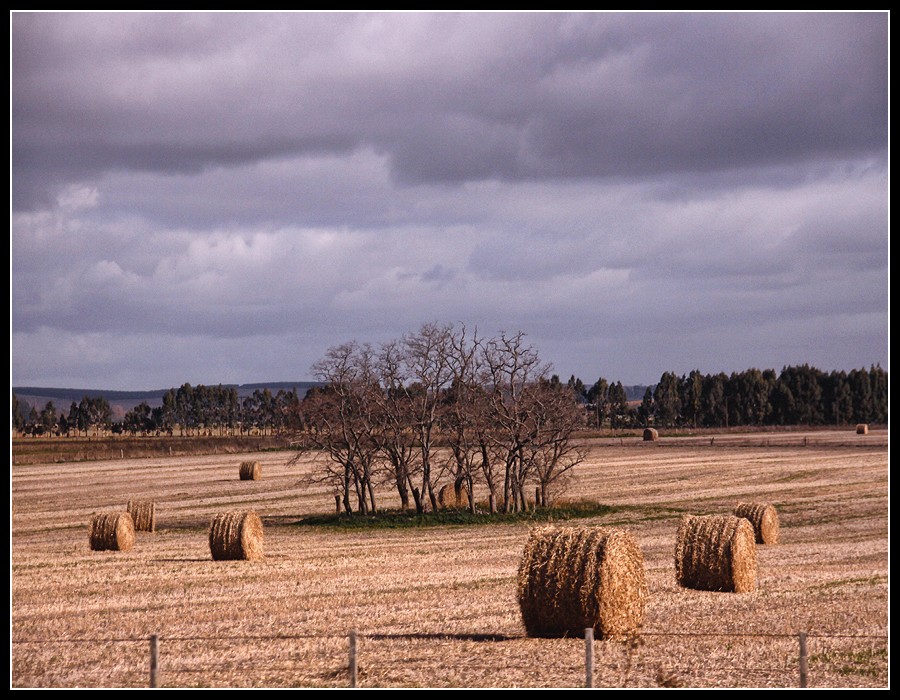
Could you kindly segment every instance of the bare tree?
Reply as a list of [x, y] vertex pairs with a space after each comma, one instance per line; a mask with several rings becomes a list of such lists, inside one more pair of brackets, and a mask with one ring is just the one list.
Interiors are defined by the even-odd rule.
[[585, 459], [584, 449], [573, 440], [576, 431], [584, 427], [584, 415], [570, 387], [552, 384], [542, 381], [531, 387], [529, 394], [529, 409], [534, 433], [528, 447], [529, 459], [532, 463], [534, 474], [539, 486], [539, 506], [550, 506], [554, 486], [559, 487], [568, 477], [572, 469]]
[[413, 404], [408, 388], [408, 379], [406, 371], [406, 359], [403, 346], [396, 341], [389, 341], [380, 348], [377, 363], [378, 375], [382, 385], [382, 391], [374, 397], [378, 407], [378, 414], [381, 424], [379, 435], [379, 446], [391, 467], [391, 475], [398, 491], [403, 509], [408, 509], [410, 493], [414, 495], [416, 512], [422, 512], [421, 492], [415, 487], [414, 480], [417, 473], [416, 458], [419, 452], [412, 426]]
[[407, 375], [410, 382], [407, 386], [412, 412], [412, 427], [417, 439], [421, 472], [421, 494], [424, 499], [426, 492], [434, 511], [438, 506], [435, 490], [437, 476], [434, 472], [435, 441], [439, 422], [439, 413], [444, 391], [453, 379], [449, 360], [452, 350], [452, 327], [427, 323], [418, 332], [405, 336], [402, 342]]
[[372, 399], [382, 391], [376, 379], [372, 348], [352, 342], [328, 349], [325, 357], [314, 365], [313, 370], [317, 378], [325, 384], [324, 388], [307, 396], [301, 409], [305, 428], [300, 434], [297, 444], [302, 452], [311, 449], [323, 450], [330, 461], [324, 478], [332, 484], [339, 495], [348, 514], [354, 512], [351, 496], [355, 496], [357, 507], [362, 513], [376, 512], [376, 502], [373, 482], [377, 456], [379, 451], [379, 420], [375, 413], [377, 403]]
[[531, 385], [545, 378], [550, 367], [542, 363], [535, 349], [526, 344], [524, 332], [517, 332], [511, 335], [502, 332], [499, 337], [488, 340], [482, 347], [484, 383], [490, 398], [489, 402], [493, 425], [488, 436], [502, 456], [504, 467], [504, 479], [502, 508], [504, 512], [523, 510], [526, 506], [524, 487], [533, 463], [528, 459], [527, 450], [533, 434], [533, 418], [530, 414], [528, 394]]

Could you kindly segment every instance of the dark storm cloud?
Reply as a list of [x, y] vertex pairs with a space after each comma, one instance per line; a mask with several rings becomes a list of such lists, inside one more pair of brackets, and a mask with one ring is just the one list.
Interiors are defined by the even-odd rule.
[[15, 13], [11, 14], [12, 304], [13, 380], [31, 384], [117, 381], [120, 388], [303, 378], [327, 346], [353, 338], [378, 343], [432, 321], [476, 323], [484, 333], [521, 328], [561, 372], [651, 383], [662, 373], [810, 362], [826, 369], [887, 361], [888, 255], [888, 17], [886, 13], [472, 13], [214, 13]]
[[13, 15], [13, 157], [23, 170], [16, 183], [15, 201], [25, 206], [35, 183], [114, 169], [181, 173], [252, 162], [300, 152], [340, 152], [361, 144], [388, 154], [395, 176], [404, 182], [561, 177], [632, 176], [683, 171], [704, 171], [882, 150], [886, 143], [887, 27], [881, 15], [809, 15], [306, 15], [67, 15]]

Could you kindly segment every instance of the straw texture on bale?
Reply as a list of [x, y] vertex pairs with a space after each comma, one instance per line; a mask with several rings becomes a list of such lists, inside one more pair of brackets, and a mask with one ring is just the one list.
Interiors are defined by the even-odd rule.
[[518, 600], [527, 634], [531, 637], [582, 637], [586, 628], [594, 628], [595, 638], [607, 638], [627, 635], [638, 630], [643, 622], [648, 593], [643, 555], [634, 537], [626, 530], [601, 528], [543, 527], [532, 531], [525, 547], [518, 573]]
[[129, 512], [106, 512], [97, 514], [92, 517], [90, 535], [90, 549], [97, 551], [109, 550], [116, 551], [127, 551], [133, 547], [135, 540], [134, 522]]
[[446, 484], [439, 489], [438, 496], [439, 505], [444, 508], [457, 507], [467, 507], [469, 504], [468, 492], [464, 485], [457, 489], [454, 485]]
[[779, 519], [776, 509], [771, 504], [763, 503], [738, 503], [734, 510], [735, 516], [749, 520], [754, 529], [756, 544], [774, 545], [778, 543], [779, 529]]
[[219, 561], [226, 560], [254, 560], [263, 558], [263, 528], [261, 520], [255, 512], [230, 511], [216, 515], [211, 523], [209, 534], [209, 544], [213, 560]]
[[659, 437], [658, 431], [654, 428], [646, 428], [643, 432], [643, 441], [658, 441]]
[[257, 480], [261, 478], [261, 464], [257, 461], [243, 461], [240, 466], [240, 480]]
[[868, 424], [861, 423], [856, 426], [856, 433], [860, 435], [868, 435]]
[[685, 514], [680, 522], [676, 536], [675, 563], [677, 583], [682, 587], [700, 590], [743, 593], [755, 591], [756, 586], [757, 567], [756, 540], [753, 527], [747, 519], [731, 515], [694, 516]]
[[149, 501], [143, 501], [129, 500], [127, 504], [127, 512], [132, 516], [135, 531], [155, 532], [155, 517], [155, 502]]

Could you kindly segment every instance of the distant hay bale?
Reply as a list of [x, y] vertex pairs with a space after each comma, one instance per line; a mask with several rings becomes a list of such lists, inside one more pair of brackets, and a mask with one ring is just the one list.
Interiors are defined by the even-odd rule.
[[155, 502], [149, 501], [128, 500], [126, 511], [132, 516], [135, 531], [140, 531], [155, 532]]
[[582, 637], [586, 628], [593, 628], [597, 638], [617, 637], [633, 633], [642, 626], [648, 593], [642, 552], [630, 532], [622, 529], [551, 527], [533, 529], [526, 544], [518, 573], [518, 599], [528, 637]]
[[97, 551], [109, 550], [116, 551], [127, 551], [133, 547], [135, 540], [135, 532], [133, 519], [128, 512], [106, 512], [93, 515], [91, 520], [90, 537], [90, 549]]
[[861, 423], [856, 425], [856, 434], [861, 435], [867, 435], [869, 430], [868, 425], [869, 424]]
[[453, 490], [451, 485], [445, 484], [438, 490], [438, 502], [441, 508], [446, 508], [451, 506], [451, 500], [455, 500], [455, 496], [453, 494]]
[[643, 441], [658, 441], [659, 437], [658, 430], [654, 428], [645, 428], [643, 432]]
[[675, 558], [676, 578], [679, 586], [699, 590], [743, 593], [755, 591], [757, 573], [756, 540], [753, 527], [747, 519], [731, 515], [694, 516], [685, 514], [680, 522], [676, 537]]
[[240, 480], [257, 480], [261, 479], [261, 464], [257, 461], [243, 461], [240, 466]]
[[734, 516], [749, 520], [754, 529], [756, 544], [774, 545], [778, 543], [779, 529], [779, 519], [776, 509], [771, 504], [763, 503], [742, 503], [737, 504], [733, 512]]
[[263, 558], [263, 525], [257, 514], [252, 511], [232, 511], [216, 515], [212, 521], [209, 532], [209, 545], [213, 560], [254, 560]]
[[447, 484], [438, 489], [438, 500], [440, 507], [444, 508], [461, 507], [469, 507], [469, 502], [468, 491], [463, 483], [457, 489], [457, 485]]

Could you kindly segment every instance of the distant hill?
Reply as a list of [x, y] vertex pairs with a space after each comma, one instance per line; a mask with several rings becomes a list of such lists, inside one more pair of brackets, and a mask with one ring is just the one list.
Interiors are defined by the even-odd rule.
[[[648, 387], [647, 385], [629, 385], [623, 386], [628, 401], [641, 401]], [[655, 387], [655, 385], [650, 385], [651, 392]]]
[[[51, 388], [45, 387], [15, 387], [11, 388], [21, 404], [27, 404], [23, 411], [25, 416], [33, 405], [40, 411], [49, 401], [53, 402], [58, 412], [67, 412], [72, 402], [78, 402], [84, 397], [95, 398], [100, 397], [105, 398], [110, 405], [113, 421], [120, 421], [127, 412], [142, 402], [146, 402], [150, 407], [162, 406], [162, 397], [170, 388], [146, 391], [121, 391], [94, 389]], [[274, 394], [279, 390], [290, 391], [295, 389], [302, 399], [311, 387], [319, 385], [319, 382], [302, 382], [272, 382], [245, 384], [241, 385], [227, 384], [221, 385], [229, 388], [236, 387], [239, 397], [251, 395], [254, 391], [268, 389]]]

